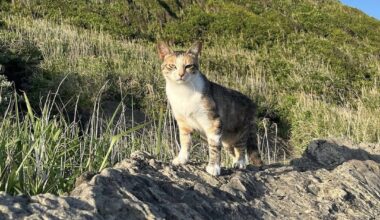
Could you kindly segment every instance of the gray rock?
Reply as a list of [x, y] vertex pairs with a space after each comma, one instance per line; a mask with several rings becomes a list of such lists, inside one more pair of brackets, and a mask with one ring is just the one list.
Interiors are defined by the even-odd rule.
[[332, 140], [316, 140], [309, 145], [302, 158], [293, 160], [289, 166], [270, 165], [260, 169], [250, 166], [244, 170], [223, 170], [223, 175], [219, 177], [210, 176], [204, 170], [204, 164], [191, 164], [177, 167], [155, 160], [151, 155], [141, 152], [134, 153], [131, 158], [123, 161], [111, 168], [104, 169], [100, 174], [85, 174], [78, 179], [76, 188], [67, 196], [57, 196], [46, 194], [29, 197], [23, 196], [10, 196], [0, 192], [0, 219], [377, 219], [380, 214], [380, 147], [376, 145], [363, 145], [355, 146], [347, 142]]

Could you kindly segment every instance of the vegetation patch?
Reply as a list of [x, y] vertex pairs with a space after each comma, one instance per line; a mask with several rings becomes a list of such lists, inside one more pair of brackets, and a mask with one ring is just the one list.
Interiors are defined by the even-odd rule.
[[[0, 151], [5, 153], [0, 155], [0, 189], [8, 192], [33, 194], [43, 192], [59, 193], [71, 189], [76, 175], [87, 170], [95, 171], [129, 156], [130, 152], [139, 149], [146, 150], [164, 160], [169, 160], [178, 148], [178, 138], [164, 92], [164, 83], [156, 50], [156, 40], [164, 38], [179, 49], [188, 46], [194, 39], [202, 39], [204, 43], [201, 59], [201, 69], [209, 79], [242, 92], [257, 102], [259, 107], [258, 135], [262, 150], [262, 156], [266, 158], [271, 149], [267, 143], [274, 139], [285, 142], [286, 147], [278, 152], [293, 156], [300, 155], [312, 138], [335, 137], [346, 137], [356, 142], [380, 143], [380, 87], [380, 22], [334, 0], [320, 1], [305, 0], [275, 1], [160, 1], [141, 0], [127, 1], [116, 0], [66, 1], [20, 1], [1, 1], [0, 34]], [[203, 161], [207, 153], [201, 142], [195, 142], [193, 153], [198, 161]], [[138, 128], [144, 120], [137, 121], [137, 115], [150, 123]], [[225, 166], [230, 164], [229, 158], [224, 156]], [[17, 94], [13, 93], [12, 84], [16, 87]]]

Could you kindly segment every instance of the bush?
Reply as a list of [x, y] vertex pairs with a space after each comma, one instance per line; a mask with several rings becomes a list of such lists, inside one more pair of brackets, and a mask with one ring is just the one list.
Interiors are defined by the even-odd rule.
[[[5, 39], [0, 39], [0, 64], [2, 67], [2, 74], [6, 76], [9, 81], [14, 82], [16, 89], [21, 90], [27, 90], [30, 88], [31, 84], [30, 80], [37, 71], [38, 73], [38, 66], [42, 59], [42, 55], [39, 49], [35, 45], [34, 43], [28, 40], [16, 40], [12, 42]], [[10, 39], [13, 35], [11, 33], [9, 37]]]

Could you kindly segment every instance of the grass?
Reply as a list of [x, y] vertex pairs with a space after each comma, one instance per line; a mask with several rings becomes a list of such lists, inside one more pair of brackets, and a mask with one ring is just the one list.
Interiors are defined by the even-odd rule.
[[[145, 1], [138, 1], [126, 15], [137, 12], [133, 7], [143, 10], [146, 16], [141, 28], [132, 21], [131, 30], [121, 25], [117, 17], [110, 19], [110, 24], [102, 24], [106, 19], [98, 19], [100, 11], [119, 10], [119, 1], [95, 2], [97, 6], [89, 11], [85, 2], [77, 1], [71, 7], [81, 6], [76, 10], [64, 10], [58, 15], [59, 6], [49, 8], [45, 4], [58, 2], [49, 0], [13, 8], [5, 3], [0, 23], [0, 72], [16, 84], [19, 95], [15, 94], [9, 83], [4, 77], [0, 78], [0, 190], [15, 194], [23, 193], [31, 195], [44, 192], [61, 193], [69, 191], [73, 186], [76, 176], [85, 171], [97, 171], [127, 157], [135, 150], [148, 151], [163, 161], [170, 161], [178, 149], [177, 129], [170, 112], [164, 92], [164, 83], [154, 41], [158, 36], [170, 39], [178, 43], [180, 49], [194, 38], [203, 38], [206, 44], [201, 57], [201, 69], [209, 79], [242, 92], [257, 102], [259, 107], [258, 138], [262, 158], [268, 163], [283, 161], [283, 157], [298, 157], [313, 138], [342, 137], [358, 142], [380, 143], [380, 88], [380, 62], [378, 54], [380, 24], [356, 11], [337, 5], [334, 0], [316, 6], [312, 1], [300, 1], [298, 5], [290, 1], [264, 1], [232, 3], [228, 1], [210, 1], [204, 6], [185, 1], [182, 9], [173, 6], [175, 1], [167, 1], [166, 9], [150, 2], [144, 10], [139, 5]], [[207, 149], [204, 143], [195, 141], [192, 153], [193, 160], [206, 161]], [[164, 14], [168, 6], [172, 13], [168, 18], [161, 17], [149, 21], [151, 13]], [[250, 18], [246, 22], [235, 26], [241, 13]], [[134, 113], [144, 114], [147, 118], [145, 122], [135, 119]], [[229, 166], [232, 160], [224, 153], [224, 165]], [[193, 36], [185, 35], [195, 28], [200, 31]], [[158, 27], [161, 18], [164, 27]], [[231, 4], [240, 6], [232, 10]], [[352, 25], [348, 26], [343, 25], [344, 21]], [[227, 35], [221, 33], [225, 28]]]
[[[26, 194], [31, 195], [48, 192], [55, 193], [63, 193], [72, 189], [76, 177], [86, 171], [99, 171], [129, 156], [134, 150], [142, 150], [154, 154], [162, 160], [167, 160], [173, 156], [174, 146], [173, 132], [168, 129], [158, 129], [168, 123], [172, 123], [162, 111], [163, 119], [159, 125], [153, 123], [131, 124], [127, 123], [126, 108], [121, 102], [117, 111], [107, 120], [101, 114], [98, 101], [94, 107], [94, 112], [89, 123], [84, 126], [75, 118], [71, 120], [66, 117], [64, 107], [57, 102], [58, 98], [57, 93], [48, 96], [41, 110], [41, 114], [36, 114], [32, 108], [26, 95], [19, 97], [16, 93], [2, 117], [0, 131], [0, 148], [3, 153], [0, 156], [0, 190], [13, 194]], [[21, 97], [26, 104], [26, 111], [21, 111], [18, 104]], [[59, 114], [51, 114], [55, 111], [59, 111]]]

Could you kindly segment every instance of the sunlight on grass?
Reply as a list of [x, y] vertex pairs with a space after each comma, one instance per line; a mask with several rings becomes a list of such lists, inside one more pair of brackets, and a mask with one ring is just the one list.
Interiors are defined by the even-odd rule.
[[[132, 152], [138, 150], [147, 151], [163, 161], [170, 161], [179, 149], [177, 129], [164, 93], [164, 83], [154, 43], [141, 40], [137, 41], [121, 40], [106, 32], [89, 28], [85, 29], [63, 23], [12, 15], [3, 18], [4, 28], [0, 28], [0, 46], [5, 55], [5, 66], [20, 62], [28, 75], [22, 85], [25, 93], [17, 95], [5, 79], [0, 77], [0, 189], [12, 194], [63, 193], [72, 189], [76, 177], [86, 171], [99, 171], [129, 157]], [[367, 38], [359, 42], [358, 38], [351, 38], [352, 43], [338, 44], [312, 32], [303, 32], [296, 35], [290, 34], [286, 41], [274, 40], [255, 49], [250, 49], [238, 38], [225, 41], [218, 39], [205, 46], [201, 56], [201, 69], [210, 80], [240, 91], [257, 102], [259, 115], [257, 137], [262, 159], [269, 163], [284, 162], [291, 156], [299, 156], [312, 138], [343, 137], [358, 142], [380, 143], [380, 93], [379, 84], [380, 62]], [[191, 160], [205, 161], [207, 157], [207, 147], [196, 135]], [[146, 116], [143, 122], [136, 123], [133, 118], [136, 111]], [[231, 166], [231, 157], [223, 153], [224, 166]]]

